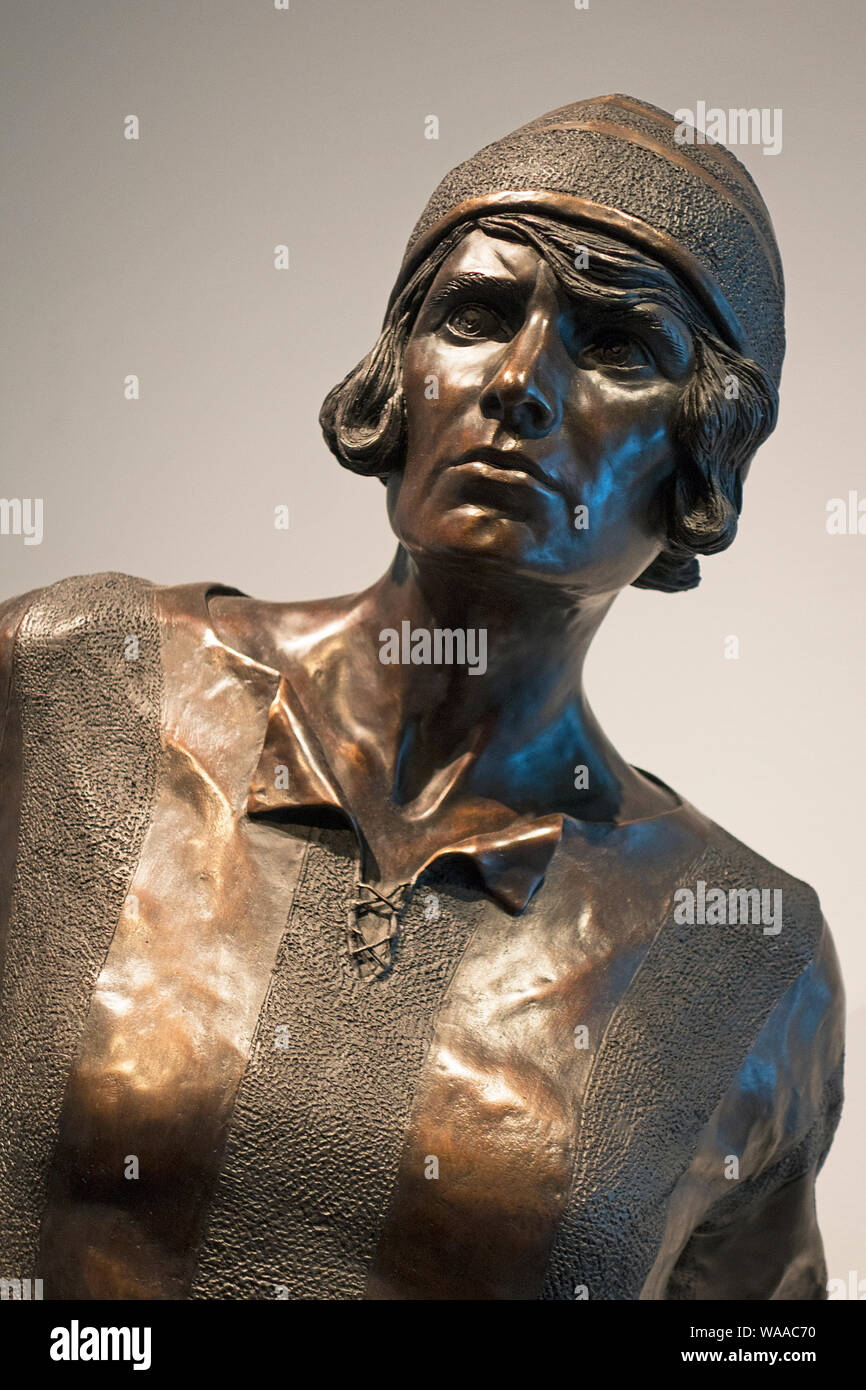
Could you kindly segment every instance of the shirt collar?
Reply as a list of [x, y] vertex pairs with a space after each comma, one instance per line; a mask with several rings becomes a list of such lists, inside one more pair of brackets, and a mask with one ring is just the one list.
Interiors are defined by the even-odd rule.
[[[255, 677], [262, 686], [261, 694], [270, 701], [261, 749], [246, 791], [245, 810], [250, 817], [263, 818], [290, 811], [326, 807], [340, 811], [350, 822], [360, 846], [366, 842], [362, 829], [327, 760], [312, 720], [286, 675], [240, 650], [235, 643], [227, 644], [213, 629], [208, 604], [210, 594], [220, 593], [244, 596], [238, 589], [219, 584], [190, 585], [192, 606], [206, 618], [207, 639], [234, 652], [247, 678]], [[516, 818], [505, 828], [455, 841], [431, 854], [411, 879], [412, 886], [431, 862], [452, 854], [472, 860], [489, 895], [512, 914], [522, 913], [543, 881], [557, 847], [569, 830], [598, 841], [615, 830], [629, 835], [632, 825], [642, 831], [655, 821], [695, 817], [697, 813], [680, 799], [677, 807], [642, 821], [588, 823], [560, 813]]]
[[[251, 817], [264, 817], [302, 808], [329, 807], [341, 811], [352, 824], [360, 844], [364, 834], [328, 763], [312, 722], [287, 678], [281, 675], [277, 691], [270, 707], [262, 750], [249, 785], [246, 810]], [[521, 817], [504, 829], [460, 840], [437, 850], [419, 868], [411, 881], [413, 885], [426, 867], [444, 855], [460, 855], [473, 860], [489, 894], [513, 915], [522, 912], [540, 885], [563, 834], [564, 815], [558, 813], [540, 817]]]

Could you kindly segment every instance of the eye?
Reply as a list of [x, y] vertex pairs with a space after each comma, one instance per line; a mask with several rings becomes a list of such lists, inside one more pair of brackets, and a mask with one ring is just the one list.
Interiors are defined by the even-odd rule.
[[601, 336], [584, 350], [584, 355], [602, 366], [622, 370], [633, 370], [652, 365], [652, 359], [650, 353], [640, 340], [624, 332], [610, 332]]
[[494, 312], [483, 304], [473, 302], [457, 306], [449, 315], [446, 321], [448, 327], [456, 336], [471, 340], [478, 340], [503, 336], [504, 330], [502, 322]]

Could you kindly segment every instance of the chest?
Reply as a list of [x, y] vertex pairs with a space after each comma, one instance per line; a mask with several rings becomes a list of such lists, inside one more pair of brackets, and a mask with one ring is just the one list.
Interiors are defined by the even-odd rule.
[[[646, 937], [585, 882], [580, 902], [573, 873], [552, 873], [549, 886], [522, 917], [512, 917], [479, 891], [471, 869], [447, 860], [424, 875], [403, 918], [389, 975], [362, 979], [347, 950], [346, 910], [359, 870], [351, 834], [332, 830], [299, 842], [287, 895], [288, 910], [263, 984], [260, 956], [251, 956], [215, 923], [207, 949], [171, 962], [153, 901], [147, 906], [155, 950], [141, 937], [123, 967], [117, 954], [105, 964], [81, 1058], [70, 1081], [60, 1152], [63, 1198], [54, 1200], [46, 1227], [56, 1248], [73, 1230], [129, 1278], [212, 1297], [270, 1297], [280, 1287], [297, 1297], [403, 1296], [413, 1286], [438, 1296], [537, 1297], [553, 1235], [570, 1193], [584, 1085], [608, 1019], [643, 955]], [[165, 924], [178, 912], [178, 896], [165, 903]], [[121, 978], [139, 982], [136, 990], [118, 990]]]

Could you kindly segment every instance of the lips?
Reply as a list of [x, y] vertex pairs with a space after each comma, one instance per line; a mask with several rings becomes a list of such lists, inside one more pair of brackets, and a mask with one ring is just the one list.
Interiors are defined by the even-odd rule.
[[560, 491], [558, 484], [547, 475], [539, 463], [517, 449], [502, 449], [491, 447], [483, 447], [467, 450], [456, 462], [455, 467], [477, 462], [486, 464], [505, 473], [523, 474], [540, 484], [549, 491]]

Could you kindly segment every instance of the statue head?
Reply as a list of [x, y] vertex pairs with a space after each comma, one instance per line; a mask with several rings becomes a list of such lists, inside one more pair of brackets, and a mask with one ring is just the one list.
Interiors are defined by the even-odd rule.
[[612, 594], [627, 584], [673, 592], [699, 583], [699, 556], [726, 548], [735, 537], [746, 475], [755, 451], [775, 426], [784, 342], [784, 293], [780, 260], [767, 210], [748, 172], [723, 145], [699, 142], [671, 116], [645, 103], [618, 95], [581, 102], [545, 115], [482, 150], [443, 179], [413, 230], [376, 346], [327, 396], [319, 418], [329, 446], [343, 465], [386, 482], [392, 525], [410, 555], [465, 561], [550, 582], [569, 592]]

